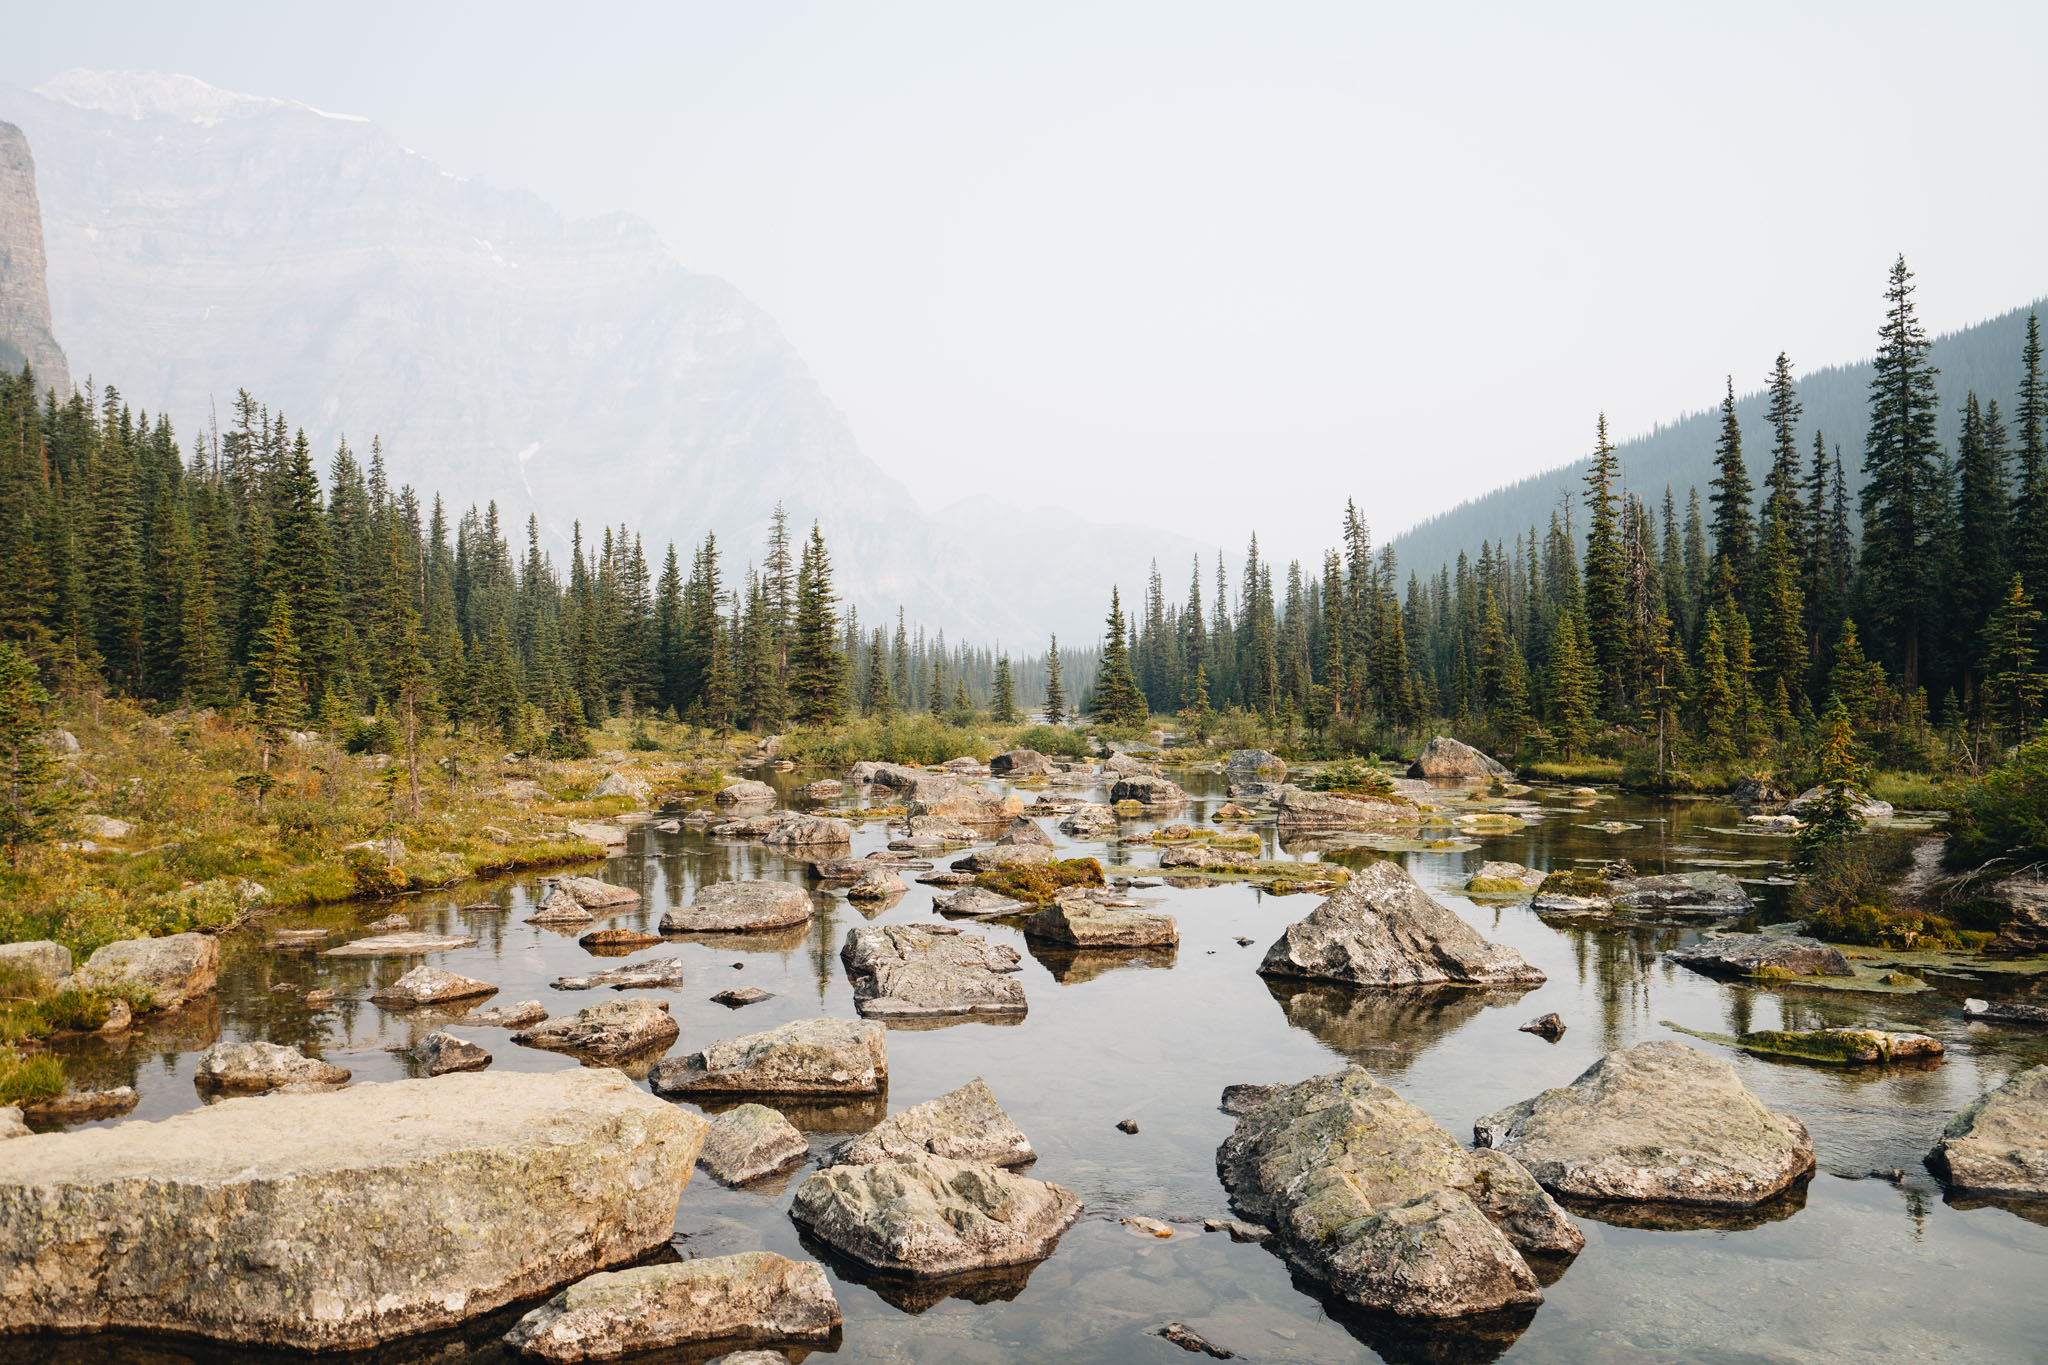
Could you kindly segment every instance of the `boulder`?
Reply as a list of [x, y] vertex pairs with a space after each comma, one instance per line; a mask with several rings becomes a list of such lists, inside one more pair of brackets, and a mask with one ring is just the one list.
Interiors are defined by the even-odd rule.
[[611, 771], [589, 791], [586, 799], [625, 798], [640, 804], [646, 803], [650, 795], [649, 785], [639, 777], [620, 771]]
[[1241, 1083], [1225, 1086], [1219, 1104], [1220, 1111], [1234, 1117], [1241, 1117], [1263, 1104], [1287, 1092], [1291, 1087], [1284, 1083], [1261, 1084], [1251, 1083]]
[[1398, 863], [1377, 860], [1362, 869], [1306, 918], [1289, 927], [1268, 951], [1258, 971], [1266, 976], [1319, 978], [1372, 986], [1541, 984], [1546, 976], [1510, 948], [1489, 942], [1425, 893]]
[[1535, 1034], [1554, 1043], [1566, 1033], [1566, 1025], [1559, 1014], [1552, 1012], [1531, 1020], [1520, 1027], [1519, 1031]]
[[87, 813], [79, 816], [77, 822], [79, 831], [90, 839], [124, 840], [134, 833], [134, 826], [130, 822], [98, 814]]
[[618, 955], [662, 943], [661, 935], [625, 928], [611, 928], [591, 932], [578, 937], [578, 945], [593, 953], [609, 955]]
[[947, 773], [962, 776], [986, 775], [990, 771], [989, 767], [970, 755], [961, 755], [948, 760], [941, 766]]
[[1782, 806], [1787, 798], [1769, 777], [1751, 775], [1743, 778], [1737, 782], [1730, 794], [1731, 801], [1746, 810]]
[[1277, 821], [1280, 829], [1293, 831], [1363, 829], [1389, 825], [1412, 825], [1421, 822], [1421, 813], [1414, 805], [1401, 800], [1304, 791], [1289, 786], [1280, 791]]
[[953, 870], [978, 873], [1008, 867], [1044, 865], [1054, 861], [1054, 851], [1049, 845], [1027, 844], [1000, 844], [978, 850], [951, 863]]
[[717, 1179], [729, 1185], [742, 1184], [785, 1169], [803, 1160], [808, 1154], [808, 1141], [780, 1112], [756, 1103], [746, 1103], [711, 1118], [699, 1160]]
[[1898, 1033], [1867, 1027], [1835, 1027], [1811, 1030], [1790, 1031], [1768, 1030], [1744, 1033], [1735, 1040], [1738, 1047], [1752, 1053], [1836, 1065], [1867, 1065], [1893, 1061], [1940, 1057], [1945, 1052], [1942, 1044], [1931, 1036], [1917, 1033]]
[[1261, 749], [1240, 749], [1231, 752], [1224, 765], [1224, 774], [1229, 784], [1262, 782], [1281, 783], [1287, 778], [1287, 765], [1277, 754]]
[[871, 925], [851, 929], [840, 954], [853, 987], [856, 1008], [865, 1017], [909, 1018], [962, 1015], [993, 1016], [1023, 1015], [1027, 1008], [1022, 984], [1017, 975], [1021, 961], [1016, 949], [939, 925]]
[[1163, 869], [1181, 868], [1240, 872], [1256, 870], [1258, 861], [1254, 852], [1216, 849], [1201, 845], [1167, 848], [1161, 855], [1159, 866]]
[[18, 972], [31, 979], [53, 987], [73, 974], [73, 957], [69, 948], [49, 939], [0, 944], [0, 971]]
[[595, 1059], [610, 1060], [665, 1049], [679, 1036], [679, 1027], [669, 1015], [667, 1003], [640, 999], [626, 999], [590, 1006], [571, 1016], [554, 1017], [515, 1033], [512, 1040], [534, 1048], [575, 1053]]
[[863, 761], [853, 765], [845, 777], [846, 785], [854, 787], [878, 786], [894, 790], [908, 790], [927, 775], [914, 768], [903, 765], [871, 761]]
[[1085, 898], [1063, 899], [1027, 917], [1022, 927], [1028, 937], [1079, 947], [1102, 948], [1129, 948], [1179, 945], [1177, 925], [1172, 916], [1139, 910], [1109, 909]]
[[1814, 976], [1847, 977], [1855, 973], [1839, 949], [1818, 940], [1794, 935], [1732, 934], [1709, 938], [1665, 952], [1664, 959], [1707, 975], [1723, 977]]
[[847, 890], [848, 899], [859, 901], [880, 901], [905, 893], [908, 887], [900, 877], [886, 867], [876, 866], [866, 873]]
[[292, 1351], [361, 1350], [401, 1336], [453, 1327], [603, 1267], [633, 1261], [667, 1243], [704, 1127], [702, 1120], [651, 1096], [614, 1071], [574, 1069], [546, 1074], [496, 1073], [358, 1086], [334, 1092], [231, 1099], [170, 1118], [20, 1140], [0, 1169], [0, 1332], [134, 1330], [171, 1333]]
[[1094, 803], [1082, 803], [1062, 820], [1059, 825], [1061, 831], [1068, 834], [1083, 837], [1112, 829], [1116, 826], [1117, 818], [1112, 808], [1108, 804]]
[[1508, 768], [1472, 746], [1440, 734], [1428, 742], [1408, 769], [1408, 777], [1424, 779], [1488, 780], [1510, 778], [1512, 774]]
[[1584, 1244], [1577, 1227], [1518, 1165], [1487, 1151], [1468, 1151], [1419, 1109], [1357, 1067], [1270, 1092], [1244, 1115], [1217, 1152], [1218, 1171], [1237, 1213], [1273, 1231], [1273, 1245], [1304, 1273], [1336, 1295], [1367, 1309], [1406, 1317], [1442, 1319], [1537, 1304], [1543, 1293], [1524, 1254], [1574, 1255]]
[[989, 760], [988, 770], [993, 776], [1020, 779], [1045, 775], [1052, 771], [1052, 763], [1044, 754], [1028, 749], [1016, 749], [995, 755]]
[[888, 1077], [886, 1030], [879, 1024], [817, 1017], [787, 1024], [765, 1032], [719, 1041], [699, 1052], [658, 1064], [649, 1075], [656, 1092], [694, 1096], [717, 1095], [842, 1096], [874, 1095], [885, 1091]]
[[1637, 1201], [1730, 1208], [1750, 1207], [1776, 1195], [1815, 1169], [1814, 1148], [1803, 1124], [1790, 1116], [1771, 1112], [1743, 1086], [1731, 1064], [1674, 1041], [1656, 1040], [1605, 1055], [1572, 1082], [1477, 1120], [1474, 1141], [1513, 1158], [1552, 1193], [1603, 1201]]
[[[572, 1285], [523, 1317], [504, 1337], [505, 1344], [526, 1357], [549, 1362], [583, 1362], [712, 1342], [828, 1342], [842, 1323], [840, 1310], [822, 1267], [812, 1262], [791, 1261], [773, 1252], [757, 1251], [594, 1274]], [[780, 1362], [781, 1354], [763, 1353]]]
[[743, 987], [723, 990], [710, 997], [711, 1001], [732, 1008], [738, 1008], [767, 1000], [773, 998], [771, 993], [754, 987]]
[[798, 798], [809, 801], [824, 801], [837, 799], [844, 794], [844, 784], [838, 779], [825, 778], [815, 781], [798, 788], [795, 794]]
[[577, 901], [575, 897], [557, 887], [546, 894], [539, 909], [525, 919], [528, 924], [573, 926], [592, 922], [597, 917]]
[[[1890, 803], [1879, 800], [1856, 788], [1850, 787], [1848, 792], [1853, 813], [1864, 822], [1892, 819], [1895, 810]], [[1795, 816], [1805, 817], [1816, 814], [1831, 789], [1825, 786], [1815, 786], [1802, 792], [1785, 806], [1785, 812]]]
[[642, 899], [641, 893], [631, 888], [609, 883], [597, 878], [582, 876], [559, 876], [549, 880], [554, 889], [571, 897], [587, 911], [613, 911], [639, 904]]
[[985, 1081], [978, 1077], [958, 1089], [891, 1115], [865, 1134], [840, 1144], [826, 1157], [825, 1165], [864, 1164], [899, 1156], [934, 1155], [968, 1163], [998, 1166], [1023, 1166], [1035, 1161], [1036, 1154], [1027, 1138], [997, 1102]]
[[2033, 1025], [2048, 1025], [2048, 1006], [2034, 1005], [2021, 1002], [1992, 1002], [1975, 998], [1967, 998], [1964, 1003], [1964, 1014], [1967, 1019], [1991, 1022]]
[[81, 751], [81, 746], [75, 735], [66, 729], [58, 728], [48, 732], [41, 737], [44, 747], [51, 753], [60, 757], [78, 755]]
[[1753, 907], [1752, 899], [1737, 879], [1725, 872], [1701, 871], [1639, 877], [1614, 882], [1610, 902], [1614, 908], [1638, 912], [1686, 912], [1689, 916], [1732, 917], [1748, 914]]
[[485, 1048], [441, 1030], [437, 1030], [423, 1039], [416, 1052], [417, 1059], [429, 1077], [485, 1069], [491, 1065], [493, 1057]]
[[1007, 825], [1023, 811], [1022, 797], [979, 786], [965, 785], [951, 779], [927, 779], [931, 783], [942, 783], [946, 785], [922, 788], [909, 799], [908, 812], [913, 817], [936, 817], [948, 822], [973, 826]]
[[1544, 881], [1545, 873], [1514, 862], [1487, 861], [1469, 878], [1465, 889], [1469, 895], [1502, 895], [1536, 891]]
[[1114, 777], [1128, 775], [1155, 777], [1164, 776], [1159, 764], [1146, 762], [1121, 752], [1111, 755], [1102, 765], [1103, 774]]
[[1038, 1261], [1050, 1254], [1062, 1232], [1078, 1218], [1082, 1204], [1071, 1191], [987, 1165], [968, 1164], [931, 1154], [891, 1156], [872, 1163], [834, 1166], [812, 1174], [797, 1190], [790, 1216], [814, 1237], [845, 1256], [886, 1274], [926, 1278]]
[[1970, 1103], [1951, 1118], [1927, 1163], [1957, 1193], [2020, 1197], [2048, 1197], [2048, 1064], [2022, 1071], [1996, 1089]]
[[559, 977], [551, 984], [555, 989], [575, 991], [608, 988], [615, 990], [672, 988], [683, 986], [685, 961], [681, 956], [668, 956], [625, 965], [600, 972]]
[[600, 846], [608, 852], [624, 848], [628, 841], [628, 829], [616, 823], [593, 821], [568, 821], [567, 831], [575, 837]]
[[480, 1010], [474, 1010], [462, 1018], [461, 1022], [467, 1026], [484, 1026], [516, 1029], [539, 1023], [548, 1018], [548, 1010], [539, 1000], [532, 1000], [509, 1005], [502, 1005]]
[[721, 806], [765, 805], [774, 803], [777, 798], [776, 790], [767, 783], [751, 780], [743, 780], [727, 785], [715, 793], [714, 802]]
[[32, 1136], [34, 1131], [29, 1128], [24, 1119], [23, 1112], [18, 1106], [0, 1107], [0, 1140]]
[[351, 1070], [307, 1057], [296, 1048], [261, 1041], [215, 1043], [198, 1057], [193, 1081], [201, 1090], [264, 1091], [285, 1088], [325, 1087], [348, 1082]]
[[499, 989], [494, 985], [422, 964], [371, 995], [372, 1002], [391, 1008], [410, 1008], [489, 996]]
[[808, 922], [816, 911], [808, 892], [797, 884], [779, 881], [733, 881], [699, 886], [692, 906], [667, 910], [661, 922], [662, 933], [742, 932], [783, 928]]
[[934, 908], [946, 915], [984, 917], [1014, 914], [1025, 911], [1028, 907], [1022, 902], [978, 886], [969, 885], [951, 896], [934, 896]]
[[1020, 814], [1013, 821], [1002, 837], [996, 841], [999, 846], [1039, 846], [1047, 848], [1053, 847], [1053, 841], [1032, 818]]
[[[118, 1117], [132, 1111], [139, 1102], [139, 1095], [132, 1087], [123, 1085], [107, 1089], [69, 1090], [47, 1098], [23, 1101], [22, 1107], [26, 1116], [43, 1122], [69, 1124]], [[4, 1189], [0, 1189], [0, 1199], [5, 1199]], [[311, 1089], [324, 1087], [306, 1086], [298, 1088]], [[0, 1277], [0, 1287], [4, 1287], [4, 1277]]]
[[367, 927], [372, 931], [378, 933], [400, 932], [411, 929], [411, 921], [403, 914], [394, 914], [371, 922]]
[[1118, 778], [1110, 793], [1112, 807], [1122, 801], [1134, 801], [1151, 809], [1178, 809], [1189, 804], [1190, 798], [1185, 790], [1170, 780], [1162, 777], [1139, 774], [1126, 774]]
[[122, 991], [147, 990], [155, 1007], [167, 1010], [214, 991], [218, 983], [219, 947], [216, 937], [199, 933], [182, 933], [153, 938], [115, 941], [97, 949], [77, 975], [77, 985]]
[[820, 816], [797, 815], [781, 822], [765, 835], [765, 841], [769, 846], [794, 847], [834, 846], [849, 844], [852, 837], [852, 826], [847, 820]]
[[474, 946], [478, 939], [468, 935], [419, 932], [410, 932], [365, 937], [324, 951], [323, 955], [335, 957], [404, 957]]
[[2002, 908], [2005, 918], [1993, 947], [1996, 951], [2037, 952], [2048, 948], [2048, 879], [2038, 875], [2019, 875], [1996, 880], [1986, 891], [1987, 898]]

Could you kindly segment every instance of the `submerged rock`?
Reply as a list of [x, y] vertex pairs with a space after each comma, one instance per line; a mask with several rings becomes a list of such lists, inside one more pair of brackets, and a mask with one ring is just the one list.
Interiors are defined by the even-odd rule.
[[828, 1018], [792, 1022], [762, 1033], [722, 1040], [698, 1052], [658, 1064], [649, 1075], [654, 1089], [663, 1094], [703, 1095], [857, 1096], [877, 1094], [886, 1089], [888, 1074], [886, 1031], [880, 1024]]
[[724, 1005], [730, 1008], [737, 1008], [771, 999], [773, 994], [754, 987], [722, 990], [710, 997], [712, 1002]]
[[1407, 771], [1411, 778], [1479, 780], [1505, 779], [1513, 775], [1508, 768], [1477, 749], [1460, 741], [1441, 735], [1428, 741]]
[[744, 780], [727, 785], [715, 793], [714, 800], [720, 806], [734, 806], [772, 804], [777, 798], [776, 790], [767, 783], [750, 780]]
[[539, 1023], [549, 1017], [547, 1007], [538, 999], [472, 1011], [460, 1020], [465, 1026], [486, 1026], [516, 1029]]
[[1746, 1208], [1773, 1197], [1815, 1169], [1813, 1146], [1804, 1125], [1791, 1116], [1771, 1112], [1744, 1087], [1730, 1064], [1674, 1041], [1656, 1040], [1605, 1055], [1573, 1082], [1477, 1120], [1475, 1142], [1513, 1157], [1551, 1192], [1591, 1200], [1619, 1200]]
[[1074, 897], [1061, 900], [1027, 918], [1022, 926], [1027, 937], [1082, 947], [1128, 948], [1177, 945], [1179, 940], [1176, 921], [1170, 916], [1139, 910], [1109, 909], [1089, 899]]
[[492, 1073], [357, 1086], [335, 1092], [232, 1099], [163, 1120], [18, 1140], [0, 1165], [0, 1285], [38, 1287], [0, 1295], [0, 1331], [134, 1331], [178, 1333], [294, 1351], [362, 1349], [393, 1338], [451, 1327], [609, 1265], [626, 1263], [666, 1244], [701, 1141], [703, 1120], [650, 1096], [614, 1071], [572, 1069], [548, 1074]]
[[557, 990], [584, 990], [608, 988], [616, 990], [669, 988], [684, 985], [685, 961], [680, 955], [652, 959], [595, 973], [560, 977], [551, 984]]
[[963, 1163], [933, 1154], [890, 1156], [872, 1163], [834, 1166], [814, 1173], [797, 1189], [790, 1216], [822, 1242], [850, 1258], [884, 1273], [927, 1278], [1043, 1260], [1081, 1212], [1081, 1201], [1066, 1188], [1013, 1174], [994, 1166]]
[[218, 1042], [198, 1056], [193, 1082], [201, 1089], [249, 1091], [335, 1086], [348, 1082], [352, 1071], [306, 1056], [296, 1048], [262, 1041]]
[[826, 1166], [864, 1164], [899, 1156], [929, 1154], [964, 1162], [998, 1166], [1022, 1166], [1037, 1159], [1030, 1142], [998, 1103], [986, 1083], [979, 1077], [958, 1089], [893, 1114], [865, 1134], [840, 1144], [826, 1157]]
[[1253, 871], [1257, 869], [1257, 857], [1253, 852], [1216, 849], [1201, 845], [1170, 847], [1162, 852], [1159, 865], [1163, 869], [1177, 868], [1239, 872]]
[[642, 999], [629, 999], [601, 1003], [578, 1011], [575, 1015], [551, 1018], [514, 1034], [513, 1041], [545, 1050], [571, 1052], [599, 1059], [615, 1059], [667, 1048], [679, 1034], [679, 1027], [668, 1013], [667, 1003]]
[[333, 957], [404, 957], [474, 946], [478, 940], [470, 935], [412, 932], [365, 937], [324, 951], [323, 955]]
[[124, 991], [140, 988], [150, 993], [155, 1008], [171, 1009], [217, 989], [219, 964], [219, 941], [210, 934], [180, 933], [160, 937], [115, 941], [96, 950], [77, 974], [76, 985]]
[[778, 1111], [756, 1103], [744, 1103], [711, 1119], [699, 1160], [717, 1179], [729, 1185], [739, 1185], [779, 1171], [804, 1160], [809, 1146], [802, 1134]]
[[1430, 896], [1395, 862], [1378, 860], [1366, 866], [1306, 918], [1293, 925], [1269, 949], [1258, 971], [1267, 976], [1320, 978], [1372, 986], [1402, 986], [1450, 983], [1483, 985], [1543, 983], [1545, 975], [1510, 948], [1489, 942]]
[[585, 934], [578, 939], [578, 945], [594, 953], [617, 955], [662, 943], [661, 935], [625, 928], [609, 928]]
[[692, 907], [666, 910], [660, 925], [663, 933], [745, 932], [781, 928], [809, 922], [816, 910], [806, 889], [791, 882], [749, 880], [711, 883], [698, 888]]
[[566, 891], [558, 888], [547, 893], [535, 913], [526, 917], [525, 923], [543, 925], [580, 925], [592, 922], [597, 917]]
[[2048, 1064], [2027, 1069], [1959, 1111], [1945, 1126], [1943, 1136], [1928, 1158], [1928, 1164], [1957, 1193], [2027, 1197], [2048, 1197]]
[[2036, 1025], [2048, 1025], [2048, 1006], [2034, 1005], [2018, 1002], [1991, 1002], [1970, 997], [1964, 1001], [1964, 1014], [1966, 1018], [1979, 1021]]
[[493, 1058], [490, 1052], [478, 1045], [437, 1029], [421, 1042], [417, 1052], [419, 1062], [429, 1076], [481, 1070], [491, 1065]]
[[372, 1002], [394, 1008], [417, 1007], [485, 997], [496, 993], [498, 988], [491, 984], [422, 964], [371, 995]]
[[1667, 951], [1664, 959], [1710, 976], [1735, 977], [1853, 976], [1855, 972], [1839, 950], [1818, 940], [1799, 936], [1768, 936], [1760, 934], [1737, 934], [1714, 937]]
[[590, 877], [578, 876], [563, 876], [550, 879], [554, 889], [570, 896], [585, 909], [594, 911], [613, 910], [637, 904], [643, 899], [638, 891]]
[[1273, 1090], [1245, 1114], [1217, 1152], [1218, 1171], [1238, 1213], [1272, 1230], [1276, 1247], [1304, 1273], [1360, 1307], [1409, 1317], [1450, 1318], [1539, 1303], [1543, 1293], [1523, 1253], [1575, 1254], [1584, 1244], [1577, 1227], [1518, 1165], [1486, 1150], [1469, 1152], [1419, 1109], [1357, 1067]]
[[864, 1017], [925, 1017], [955, 1015], [1022, 1015], [1027, 1009], [1022, 983], [1016, 975], [1022, 962], [1016, 950], [975, 935], [929, 925], [873, 925], [851, 929], [840, 954], [853, 986], [856, 1007]]
[[792, 1261], [772, 1252], [758, 1251], [589, 1275], [524, 1316], [504, 1338], [506, 1345], [528, 1357], [549, 1362], [582, 1362], [711, 1342], [828, 1342], [841, 1324], [841, 1313], [823, 1269], [817, 1263]]
[[1945, 1052], [1942, 1044], [1931, 1036], [1917, 1033], [1896, 1033], [1868, 1027], [1840, 1027], [1801, 1031], [1756, 1031], [1742, 1034], [1735, 1040], [1738, 1047], [1752, 1053], [1838, 1065], [1868, 1065], [1891, 1061], [1940, 1057]]
[[873, 867], [849, 888], [847, 892], [849, 899], [857, 901], [880, 901], [904, 894], [908, 889], [907, 884], [895, 872], [884, 866]]
[[1670, 911], [1681, 910], [1718, 918], [1747, 914], [1753, 907], [1751, 898], [1738, 880], [1727, 873], [1702, 871], [1641, 877], [1615, 881], [1611, 902], [1616, 908], [1637, 911]]
[[1566, 1032], [1566, 1026], [1560, 1015], [1554, 1012], [1531, 1020], [1520, 1027], [1518, 1031], [1532, 1033], [1554, 1042]]
[[765, 835], [765, 841], [769, 846], [786, 847], [836, 846], [851, 843], [852, 827], [849, 821], [837, 818], [805, 815], [799, 815], [783, 821]]
[[1285, 831], [1363, 829], [1392, 824], [1417, 824], [1422, 813], [1413, 805], [1401, 800], [1304, 791], [1289, 786], [1279, 792], [1278, 826]]
[[934, 896], [934, 908], [947, 915], [985, 917], [1020, 913], [1028, 909], [1025, 903], [978, 886], [970, 885], [950, 896]]

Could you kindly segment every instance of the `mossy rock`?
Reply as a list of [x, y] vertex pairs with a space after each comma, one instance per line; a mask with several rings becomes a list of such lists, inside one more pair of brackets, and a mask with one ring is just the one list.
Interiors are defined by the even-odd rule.
[[1073, 886], [1105, 886], [1105, 877], [1100, 863], [1095, 858], [1079, 858], [1040, 864], [1003, 867], [978, 874], [976, 884], [983, 888], [1019, 901], [1040, 904], [1052, 903], [1060, 889]]
[[1599, 876], [1573, 870], [1558, 870], [1546, 877], [1539, 888], [1539, 894], [1595, 898], [1609, 898], [1615, 893], [1611, 882]]
[[1527, 893], [1527, 889], [1520, 880], [1513, 879], [1474, 877], [1467, 885], [1466, 890], [1469, 895], [1518, 895]]

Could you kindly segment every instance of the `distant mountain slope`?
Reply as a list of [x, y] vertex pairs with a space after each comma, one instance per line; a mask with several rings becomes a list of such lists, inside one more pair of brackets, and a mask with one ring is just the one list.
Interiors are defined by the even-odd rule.
[[68, 393], [71, 384], [66, 359], [52, 329], [42, 222], [31, 150], [20, 128], [0, 121], [0, 368], [17, 373], [25, 361], [33, 366], [41, 386]]
[[[344, 433], [360, 453], [379, 434], [395, 478], [444, 494], [455, 508], [495, 498], [510, 528], [535, 511], [559, 544], [579, 517], [588, 531], [617, 521], [684, 548], [716, 529], [735, 576], [754, 558], [778, 499], [800, 525], [818, 518], [831, 543], [842, 592], [873, 620], [899, 605], [954, 638], [1042, 639], [1046, 631], [1079, 629], [1057, 606], [1100, 583], [1066, 582], [1057, 543], [1030, 527], [1048, 591], [1022, 589], [973, 527], [945, 526], [861, 452], [847, 422], [772, 320], [725, 281], [683, 268], [644, 222], [626, 215], [568, 221], [534, 196], [455, 177], [365, 120], [156, 74], [69, 71], [34, 91], [0, 90], [0, 114], [26, 129], [42, 173], [52, 299], [78, 375], [117, 383], [132, 403], [169, 414], [188, 442], [214, 402], [224, 418], [239, 386], [305, 426], [323, 460]], [[1147, 555], [1133, 543], [1129, 573], [1142, 573]]]
[[[1570, 491], [1576, 509], [1588, 462], [1582, 460], [1530, 477], [1461, 504], [1406, 531], [1392, 542], [1404, 568], [1430, 573], [1463, 550], [1476, 555], [1481, 540], [1507, 539], [1546, 525], [1562, 491]], [[2048, 312], [2045, 300], [1936, 339], [1933, 350], [1941, 399], [1941, 440], [1953, 455], [1963, 399], [1973, 388], [1983, 400], [1997, 399], [2010, 424], [2027, 315], [2037, 309]], [[1673, 489], [1682, 517], [1687, 489], [1697, 484], [1705, 504], [1720, 427], [1718, 404], [1618, 446], [1628, 487], [1644, 493], [1655, 510], [1667, 485]], [[1814, 431], [1821, 430], [1831, 448], [1838, 445], [1847, 462], [1852, 514], [1861, 476], [1871, 365], [1868, 361], [1816, 370], [1798, 378], [1799, 397], [1803, 403], [1801, 450], [1809, 455]], [[1743, 432], [1745, 457], [1759, 492], [1770, 455], [1765, 394], [1759, 389], [1738, 397], [1737, 409]], [[1707, 376], [1702, 390], [1717, 398], [1713, 377]], [[1755, 368], [1761, 375], [1772, 358], [1765, 356]], [[1582, 516], [1574, 510], [1574, 529], [1583, 529]]]

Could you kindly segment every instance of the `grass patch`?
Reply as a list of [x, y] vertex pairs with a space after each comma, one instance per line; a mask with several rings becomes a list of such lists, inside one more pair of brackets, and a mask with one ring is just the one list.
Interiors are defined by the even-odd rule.
[[1566, 869], [1552, 872], [1542, 881], [1537, 894], [1570, 896], [1588, 898], [1605, 898], [1614, 895], [1614, 887], [1610, 881], [1595, 874]]
[[62, 1066], [55, 1058], [45, 1055], [24, 1056], [12, 1047], [0, 1047], [0, 1106], [14, 1106], [37, 1100], [51, 1098], [64, 1092], [65, 1082]]
[[976, 885], [1010, 898], [1031, 903], [1051, 903], [1062, 888], [1077, 886], [1102, 886], [1106, 882], [1101, 864], [1094, 858], [1079, 858], [1034, 865], [1025, 865], [1000, 868], [977, 874]]
[[1575, 760], [1549, 759], [1537, 760], [1521, 766], [1519, 775], [1523, 780], [1584, 785], [1595, 783], [1619, 783], [1625, 777], [1625, 766], [1620, 760], [1583, 757]]

